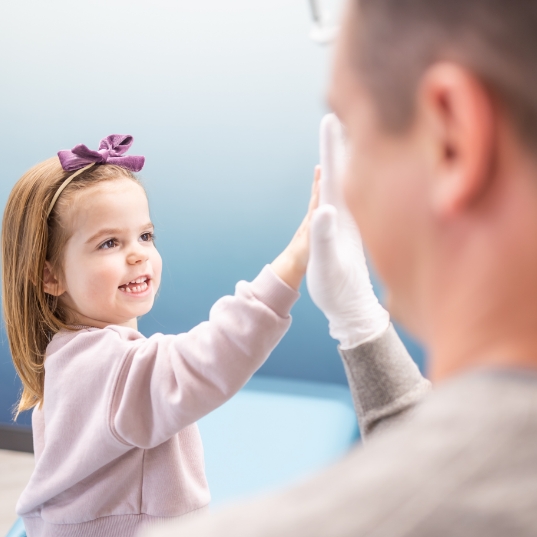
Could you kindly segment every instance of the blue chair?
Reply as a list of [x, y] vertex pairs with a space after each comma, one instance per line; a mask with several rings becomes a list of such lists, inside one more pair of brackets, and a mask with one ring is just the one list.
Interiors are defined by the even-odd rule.
[[259, 376], [255, 376], [238, 394], [225, 404], [199, 421], [199, 425], [205, 452], [206, 473], [212, 496], [212, 505], [282, 487], [310, 475], [343, 455], [358, 440], [358, 427], [349, 390], [346, 386]]
[[24, 525], [22, 519], [19, 518], [12, 527], [9, 531], [6, 537], [26, 537], [26, 533]]
[[[198, 422], [204, 446], [207, 477], [211, 491], [213, 505], [281, 487], [308, 476], [343, 455], [358, 440], [358, 429], [349, 390], [344, 386], [257, 376], [252, 379], [238, 394], [225, 404]], [[19, 518], [6, 537], [26, 537], [26, 533], [22, 522]]]

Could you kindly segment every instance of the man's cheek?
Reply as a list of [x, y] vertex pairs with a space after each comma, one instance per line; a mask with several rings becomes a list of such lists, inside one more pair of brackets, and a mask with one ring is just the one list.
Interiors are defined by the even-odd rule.
[[350, 161], [343, 183], [343, 193], [345, 201], [359, 228], [367, 227], [368, 213], [372, 208], [371, 205], [372, 190], [373, 186], [370, 183], [373, 179], [367, 171], [365, 159], [355, 158]]

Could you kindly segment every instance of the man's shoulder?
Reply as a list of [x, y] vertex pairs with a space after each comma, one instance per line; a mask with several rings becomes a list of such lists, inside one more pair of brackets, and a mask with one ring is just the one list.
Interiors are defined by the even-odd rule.
[[[476, 468], [498, 463], [493, 460], [513, 454], [522, 438], [534, 438], [537, 433], [537, 372], [527, 372], [483, 370], [474, 372], [443, 383], [432, 391], [424, 400], [408, 413], [398, 426], [382, 431], [377, 435], [372, 435], [363, 452], [364, 458], [386, 462], [386, 451], [397, 451], [393, 470], [400, 466], [399, 472], [409, 471], [406, 463], [415, 459], [418, 464], [412, 473], [425, 473], [433, 467], [436, 475], [443, 471], [455, 478], [454, 470], [458, 469], [467, 476]], [[537, 450], [534, 458], [537, 465]]]
[[[481, 371], [445, 383], [408, 414], [397, 426], [372, 436], [366, 446], [359, 447], [335, 468], [330, 479], [343, 504], [352, 496], [361, 507], [355, 521], [358, 536], [363, 529], [375, 527], [379, 535], [481, 535], [477, 527], [493, 536], [498, 528], [514, 530], [523, 521], [537, 534], [537, 452], [537, 375], [527, 372]], [[496, 519], [497, 528], [490, 525]]]
[[284, 537], [307, 535], [311, 537], [369, 536], [414, 537], [459, 535], [470, 536], [537, 535], [537, 455], [537, 378], [490, 372], [469, 375], [444, 383], [395, 426], [372, 435], [367, 444], [358, 446], [342, 460], [305, 483], [261, 501], [227, 511], [184, 528], [201, 537], [266, 535]]

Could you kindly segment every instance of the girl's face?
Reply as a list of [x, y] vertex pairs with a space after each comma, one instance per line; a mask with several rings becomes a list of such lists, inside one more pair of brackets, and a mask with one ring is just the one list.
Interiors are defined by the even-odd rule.
[[136, 327], [136, 318], [148, 312], [152, 308], [161, 277], [162, 261], [153, 241], [153, 226], [150, 219], [147, 197], [142, 187], [128, 177], [100, 183], [81, 192], [76, 199], [68, 217], [68, 221], [72, 234], [66, 245], [64, 260], [64, 281], [60, 285], [60, 302], [71, 311], [77, 324], [103, 327], [110, 324]]

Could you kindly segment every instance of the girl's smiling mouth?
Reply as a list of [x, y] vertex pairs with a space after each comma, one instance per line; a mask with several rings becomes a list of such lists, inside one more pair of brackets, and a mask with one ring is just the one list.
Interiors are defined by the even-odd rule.
[[145, 275], [139, 277], [136, 279], [129, 282], [118, 287], [119, 290], [125, 293], [132, 294], [141, 294], [148, 290], [151, 280], [149, 276]]

